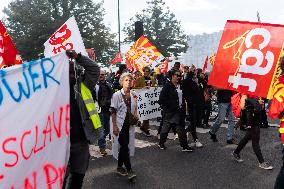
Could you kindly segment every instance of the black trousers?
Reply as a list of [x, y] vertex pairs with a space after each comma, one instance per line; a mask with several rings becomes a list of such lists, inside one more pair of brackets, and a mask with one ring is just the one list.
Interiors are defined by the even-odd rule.
[[118, 143], [119, 141], [120, 147], [120, 148], [118, 156], [118, 167], [122, 167], [123, 165], [124, 164], [128, 172], [129, 171], [133, 168], [131, 168], [130, 156], [128, 144], [129, 144], [129, 125], [124, 124], [119, 134]]
[[86, 174], [73, 173], [69, 173], [68, 178], [67, 176], [64, 180], [63, 187], [63, 189], [81, 189], [82, 187], [83, 182], [85, 175]]
[[[163, 111], [162, 112], [162, 116], [161, 120], [160, 125], [158, 128], [158, 135], [160, 135], [163, 125], [164, 120]], [[172, 128], [173, 133], [176, 134], [177, 134], [176, 128], [174, 125]]]
[[233, 151], [237, 154], [239, 154], [244, 147], [245, 147], [249, 140], [252, 140], [252, 144], [253, 150], [256, 155], [259, 162], [259, 163], [263, 163], [264, 161], [261, 151], [259, 143], [260, 137], [260, 126], [259, 128], [260, 123], [260, 119], [261, 113], [259, 112], [250, 111], [246, 111], [247, 126], [249, 126], [252, 128], [248, 128], [245, 135], [241, 140], [238, 145], [235, 151]]
[[163, 120], [163, 124], [160, 135], [160, 144], [164, 144], [166, 142], [168, 134], [171, 128], [176, 128], [176, 129], [178, 136], [181, 147], [186, 147], [188, 146], [186, 133], [185, 129], [185, 125], [183, 124], [171, 123], [169, 120], [165, 119]]
[[189, 107], [190, 121], [190, 131], [192, 136], [195, 142], [196, 139], [198, 139], [196, 131], [196, 127], [201, 127], [202, 111], [202, 107], [200, 106], [191, 106]]
[[283, 163], [278, 175], [276, 179], [276, 180], [275, 184], [274, 189], [283, 189], [284, 187], [284, 149], [283, 147], [282, 154], [282, 159]]
[[88, 167], [89, 163], [90, 156], [89, 151], [89, 145], [87, 141], [82, 141], [79, 143], [71, 143], [70, 150], [70, 154], [69, 161], [63, 185], [63, 189], [81, 189], [83, 183], [84, 177]]
[[263, 126], [268, 126], [268, 123], [267, 116], [265, 108], [264, 107], [261, 111], [261, 122]]
[[207, 100], [209, 101], [205, 102], [204, 110], [203, 113], [204, 111], [203, 120], [203, 124], [208, 125], [208, 123], [210, 115], [211, 109], [212, 109], [211, 100]]

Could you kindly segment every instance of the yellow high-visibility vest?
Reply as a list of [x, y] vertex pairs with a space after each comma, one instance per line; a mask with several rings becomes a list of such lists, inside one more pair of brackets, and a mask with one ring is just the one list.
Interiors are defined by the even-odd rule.
[[93, 99], [91, 91], [87, 88], [83, 82], [81, 84], [81, 94], [86, 107], [95, 129], [97, 129], [101, 127], [101, 123], [99, 115], [96, 109], [96, 106]]

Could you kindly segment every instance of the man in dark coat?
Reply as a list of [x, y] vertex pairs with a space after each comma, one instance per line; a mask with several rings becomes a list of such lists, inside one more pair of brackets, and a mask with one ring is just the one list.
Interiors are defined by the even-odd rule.
[[[85, 56], [78, 54], [74, 51], [67, 51], [66, 53], [69, 58], [75, 59], [75, 64], [72, 60], [70, 63], [69, 73], [70, 77], [70, 143], [71, 141], [69, 162], [66, 176], [64, 181], [63, 188], [72, 189], [80, 189], [82, 186], [83, 180], [88, 167], [90, 155], [89, 152], [89, 143], [93, 135], [87, 127], [86, 120], [89, 116], [87, 110], [85, 110], [86, 114], [82, 114], [82, 109], [86, 109], [85, 104], [78, 100], [80, 91], [77, 86], [79, 81], [82, 81], [89, 89], [93, 89], [98, 80], [100, 73], [100, 69], [98, 65], [92, 60]], [[79, 76], [78, 80], [76, 80], [76, 76]], [[78, 69], [78, 65], [82, 67]]]

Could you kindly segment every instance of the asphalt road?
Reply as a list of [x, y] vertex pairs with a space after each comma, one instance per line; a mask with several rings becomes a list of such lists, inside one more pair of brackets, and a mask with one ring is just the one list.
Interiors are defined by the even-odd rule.
[[[272, 163], [274, 169], [270, 171], [260, 169], [255, 155], [252, 150], [251, 143], [248, 143], [247, 147], [242, 151], [241, 155], [244, 160], [244, 163], [238, 163], [232, 160], [231, 153], [236, 145], [226, 145], [226, 128], [221, 128], [217, 135], [219, 142], [214, 144], [209, 138], [208, 130], [201, 129], [198, 134], [200, 141], [206, 146], [191, 153], [182, 152], [177, 140], [168, 140], [166, 144], [168, 149], [164, 151], [160, 150], [156, 145], [158, 141], [157, 136], [147, 137], [139, 133], [136, 134], [137, 141], [140, 147], [136, 149], [135, 157], [131, 159], [133, 168], [137, 174], [137, 182], [134, 184], [128, 182], [127, 178], [119, 176], [115, 173], [117, 162], [113, 159], [111, 155], [100, 158], [94, 146], [91, 151], [93, 156], [90, 162], [89, 169], [85, 178], [83, 188], [88, 189], [100, 188], [105, 189], [126, 189], [130, 188], [145, 189], [168, 189], [172, 188], [185, 189], [272, 189], [277, 175], [282, 164], [281, 155], [282, 146], [278, 137], [277, 128], [271, 127], [267, 129], [261, 129], [261, 140], [260, 142], [263, 155], [266, 160]], [[235, 135], [237, 142], [245, 132], [237, 130]], [[152, 127], [152, 132], [155, 136], [155, 127]]]

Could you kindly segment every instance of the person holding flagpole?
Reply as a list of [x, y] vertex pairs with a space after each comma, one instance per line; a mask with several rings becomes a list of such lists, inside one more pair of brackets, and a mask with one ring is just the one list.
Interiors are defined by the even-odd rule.
[[282, 165], [277, 177], [275, 183], [274, 189], [283, 189], [284, 187], [284, 103], [283, 99], [284, 93], [283, 95], [284, 77], [284, 56], [280, 58], [280, 68], [282, 73], [281, 74], [274, 86], [273, 93], [273, 97], [269, 110], [268, 115], [273, 119], [279, 118], [280, 120], [279, 136], [282, 144]]

